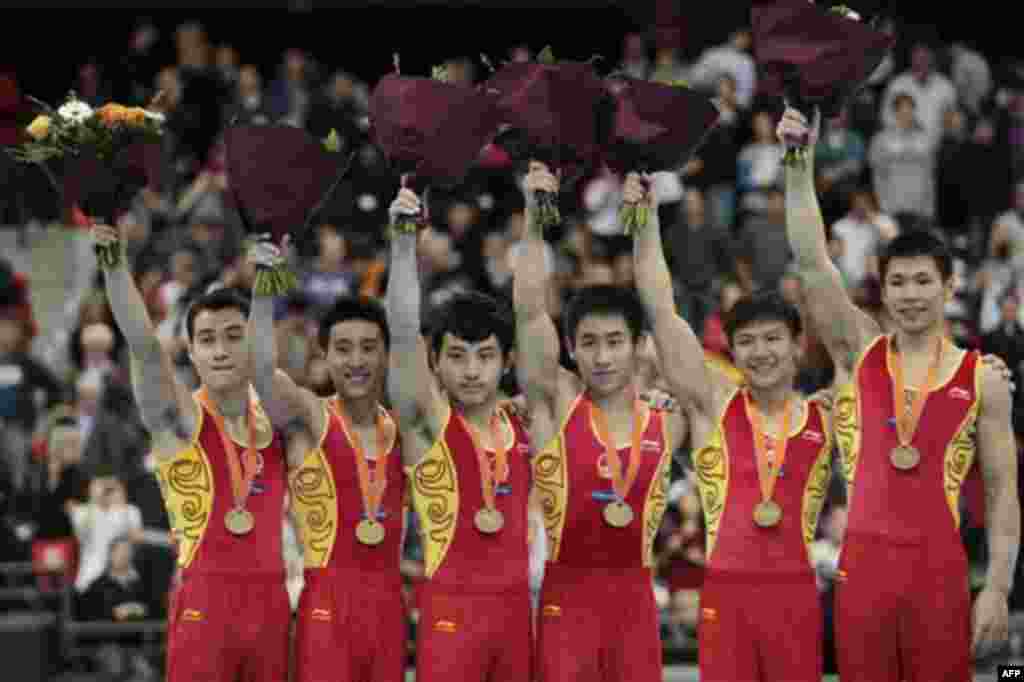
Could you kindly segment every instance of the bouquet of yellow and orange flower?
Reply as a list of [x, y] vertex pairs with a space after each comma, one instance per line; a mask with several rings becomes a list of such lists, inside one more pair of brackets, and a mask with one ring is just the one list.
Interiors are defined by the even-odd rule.
[[[54, 108], [43, 102], [30, 98], [42, 111], [25, 130], [31, 140], [8, 151], [17, 161], [41, 165], [68, 206], [76, 206], [89, 216], [113, 222], [117, 213], [143, 186], [156, 180], [160, 166], [158, 141], [163, 133], [164, 115], [152, 108], [159, 100], [159, 94], [150, 108], [130, 107], [111, 102], [95, 110], [72, 92], [61, 106]], [[120, 265], [120, 249], [97, 247], [97, 255], [102, 267], [111, 268]], [[58, 183], [48, 165], [55, 161], [63, 162], [62, 183]]]

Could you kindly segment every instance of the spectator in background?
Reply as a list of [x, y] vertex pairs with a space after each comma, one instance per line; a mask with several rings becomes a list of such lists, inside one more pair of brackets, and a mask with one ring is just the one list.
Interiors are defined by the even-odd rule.
[[323, 312], [333, 305], [338, 297], [352, 295], [356, 286], [355, 277], [348, 263], [348, 246], [346, 238], [336, 226], [325, 222], [317, 230], [317, 254], [301, 286], [302, 291], [309, 299], [315, 312]]
[[230, 107], [232, 117], [236, 117], [239, 124], [263, 125], [271, 123], [263, 91], [263, 79], [257, 67], [249, 63], [239, 68], [233, 101]]
[[972, 116], [978, 116], [982, 111], [982, 106], [989, 97], [993, 87], [993, 82], [990, 67], [985, 57], [962, 42], [956, 42], [950, 47], [951, 69], [952, 83], [959, 97], [959, 101]]
[[819, 192], [826, 224], [833, 222], [841, 215], [866, 166], [867, 150], [865, 140], [859, 133], [848, 126], [849, 121], [848, 110], [844, 107], [836, 117], [822, 122], [824, 129], [815, 148], [815, 166], [818, 176]]
[[110, 86], [103, 78], [102, 70], [96, 59], [90, 59], [79, 67], [77, 80], [73, 89], [79, 98], [94, 108], [100, 107], [113, 98]]
[[741, 261], [749, 263], [749, 276], [753, 280], [748, 286], [754, 290], [761, 288], [772, 289], [777, 287], [791, 260], [791, 251], [786, 234], [785, 219], [785, 199], [783, 191], [775, 185], [764, 190], [764, 208], [762, 212], [749, 215], [743, 224], [738, 236], [740, 249]]
[[957, 93], [951, 81], [944, 75], [934, 69], [934, 52], [925, 44], [916, 44], [911, 51], [911, 66], [909, 71], [898, 75], [889, 82], [881, 106], [882, 121], [885, 128], [902, 127], [902, 115], [895, 105], [896, 101], [901, 95], [910, 97], [915, 102], [917, 119], [923, 131], [930, 137], [937, 139], [941, 135], [944, 112], [957, 105]]
[[220, 44], [215, 48], [214, 55], [214, 62], [216, 71], [222, 82], [229, 87], [235, 87], [239, 81], [240, 71], [240, 56], [237, 50], [229, 44]]
[[293, 48], [286, 51], [283, 63], [280, 68], [280, 75], [270, 85], [267, 98], [268, 109], [273, 121], [301, 127], [305, 127], [312, 100], [312, 85], [315, 81], [315, 70], [306, 52], [300, 49]]
[[727, 246], [728, 232], [708, 222], [706, 203], [703, 193], [696, 189], [686, 190], [680, 222], [674, 226], [666, 220], [665, 243], [670, 266], [677, 279], [676, 295], [682, 312], [694, 329], [701, 329], [712, 305], [712, 292], [716, 276], [725, 269], [725, 255]]
[[355, 77], [343, 71], [337, 71], [331, 77], [320, 92], [313, 99], [308, 119], [307, 128], [313, 136], [323, 140], [333, 129], [339, 135], [343, 152], [347, 152], [355, 147], [359, 140], [367, 111], [367, 103], [359, 90]]
[[989, 242], [989, 256], [996, 259], [1001, 253], [1005, 253], [1009, 261], [1015, 276], [1019, 278], [1024, 275], [1024, 182], [1019, 182], [1015, 188], [1013, 198], [1013, 206], [998, 217], [992, 227]]
[[72, 512], [72, 524], [81, 549], [81, 559], [75, 583], [76, 592], [83, 594], [105, 571], [112, 544], [121, 535], [135, 541], [141, 540], [142, 531], [141, 513], [136, 506], [128, 504], [123, 483], [115, 476], [93, 478], [89, 486], [89, 500], [87, 504], [76, 506]]
[[860, 188], [851, 194], [849, 212], [832, 227], [833, 239], [839, 242], [839, 256], [837, 264], [847, 287], [854, 289], [860, 289], [868, 277], [877, 276], [877, 260], [876, 255], [880, 246], [898, 235], [898, 225], [889, 217], [879, 211], [871, 191], [866, 188]]
[[756, 65], [750, 53], [752, 45], [752, 32], [747, 28], [742, 28], [732, 33], [726, 43], [703, 51], [694, 68], [691, 86], [713, 89], [720, 77], [727, 74], [733, 76], [737, 89], [737, 100], [741, 108], [747, 109], [751, 106], [756, 90]]
[[778, 186], [782, 180], [782, 148], [776, 138], [772, 114], [767, 111], [758, 111], [752, 118], [753, 140], [741, 150], [737, 160], [737, 190], [740, 195], [740, 205], [744, 211], [756, 213], [766, 211], [769, 190]]
[[719, 354], [725, 357], [731, 357], [730, 344], [725, 332], [724, 320], [735, 304], [744, 294], [743, 290], [737, 282], [730, 281], [723, 284], [719, 292], [718, 308], [705, 319], [701, 335], [702, 343], [706, 350]]
[[935, 167], [937, 137], [919, 124], [916, 115], [916, 102], [912, 95], [901, 92], [891, 99], [892, 122], [871, 141], [869, 157], [873, 173], [874, 189], [882, 210], [896, 219], [904, 230], [927, 228], [934, 222], [936, 208], [935, 189], [936, 178]]
[[122, 371], [119, 367], [116, 374], [105, 377], [95, 370], [85, 372], [78, 383], [77, 417], [84, 445], [83, 468], [87, 475], [95, 475], [103, 471], [115, 471], [129, 477], [141, 470], [148, 438], [140, 419], [125, 377], [121, 378]]
[[690, 180], [692, 185], [704, 191], [709, 205], [709, 222], [714, 229], [725, 231], [732, 229], [736, 211], [737, 158], [744, 143], [749, 136], [750, 122], [744, 111], [740, 109], [736, 89], [736, 82], [733, 76], [725, 74], [717, 82], [717, 105], [719, 109], [718, 123], [710, 132], [698, 151], [702, 164], [700, 171]]
[[208, 153], [223, 125], [223, 104], [229, 91], [211, 62], [211, 48], [204, 28], [198, 23], [188, 23], [179, 28], [176, 34], [176, 43], [178, 58], [177, 68], [182, 88], [182, 95], [177, 111], [179, 121], [181, 151], [187, 163], [187, 172], [193, 172], [206, 163]]
[[152, 97], [151, 85], [153, 78], [159, 68], [153, 49], [160, 37], [159, 31], [150, 19], [141, 17], [136, 24], [129, 39], [127, 52], [119, 64], [120, 71], [118, 100], [127, 103], [145, 103]]
[[937, 223], [949, 235], [964, 235], [970, 227], [972, 209], [970, 205], [968, 192], [964, 192], [971, 182], [968, 176], [972, 174], [977, 175], [977, 170], [963, 166], [969, 142], [969, 134], [966, 115], [958, 108], [953, 108], [944, 113], [942, 137], [938, 148], [936, 165], [937, 173]]
[[[1005, 293], [1000, 302], [1000, 324], [993, 330], [981, 337], [980, 349], [984, 353], [990, 353], [1002, 358], [1012, 373], [1012, 381], [1019, 387], [1023, 385], [1024, 377], [1024, 327], [1021, 323], [1019, 301], [1017, 292], [1012, 290]], [[1014, 392], [1013, 422], [1015, 432], [1019, 434], [1024, 432], [1024, 399], [1019, 390]]]
[[647, 79], [651, 71], [651, 64], [648, 56], [646, 40], [642, 34], [636, 33], [631, 33], [624, 36], [622, 50], [622, 61], [618, 70], [636, 79], [642, 80]]

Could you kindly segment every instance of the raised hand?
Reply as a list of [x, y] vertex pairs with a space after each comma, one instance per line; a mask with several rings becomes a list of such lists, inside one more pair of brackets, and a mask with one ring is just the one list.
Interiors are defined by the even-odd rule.
[[820, 110], [816, 110], [813, 122], [809, 121], [806, 116], [795, 108], [787, 107], [777, 127], [776, 132], [778, 138], [786, 150], [784, 159], [787, 165], [793, 165], [799, 162], [805, 162], [807, 157], [807, 150], [815, 145], [819, 137], [821, 118]]
[[415, 233], [418, 228], [418, 217], [422, 215], [423, 208], [420, 198], [410, 188], [402, 188], [395, 199], [391, 204], [388, 211], [391, 230], [399, 232], [410, 232]]

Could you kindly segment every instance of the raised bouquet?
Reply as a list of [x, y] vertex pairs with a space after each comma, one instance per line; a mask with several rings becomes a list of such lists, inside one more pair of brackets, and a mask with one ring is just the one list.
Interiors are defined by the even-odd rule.
[[[445, 67], [434, 67], [430, 78], [401, 75], [397, 54], [394, 72], [381, 79], [371, 94], [369, 110], [371, 123], [370, 136], [403, 184], [425, 195], [431, 187], [452, 187], [459, 184], [498, 130], [498, 112], [495, 100], [476, 88], [451, 82]], [[427, 216], [421, 215], [414, 218], [404, 219], [389, 228], [394, 231], [414, 232], [426, 224]]]
[[[42, 111], [25, 130], [31, 140], [8, 151], [17, 161], [41, 165], [67, 206], [77, 206], [87, 215], [114, 223], [117, 215], [145, 184], [159, 182], [161, 164], [159, 142], [163, 133], [164, 115], [152, 108], [128, 107], [111, 101], [96, 110], [72, 93], [57, 109], [41, 101], [30, 98]], [[116, 244], [106, 247], [96, 245], [97, 257], [103, 267], [117, 267], [122, 254]], [[61, 183], [53, 172], [53, 164], [60, 166]], [[159, 94], [153, 104], [159, 103]]]
[[[760, 70], [759, 85], [767, 94], [784, 97], [788, 105], [799, 110], [811, 121], [817, 108], [825, 118], [834, 116], [850, 98], [860, 90], [893, 45], [894, 38], [861, 21], [860, 15], [843, 4], [825, 10], [805, 0], [755, 0], [751, 14], [755, 46], [755, 56]], [[785, 165], [801, 165], [806, 163], [808, 151], [806, 145], [787, 150], [784, 160]]]
[[[537, 62], [518, 62], [505, 64], [492, 75], [485, 84], [488, 94], [496, 98], [503, 128], [495, 142], [520, 164], [534, 160], [544, 162], [554, 173], [562, 173], [561, 189], [566, 190], [590, 168], [599, 162], [603, 146], [610, 137], [614, 123], [614, 103], [590, 62], [557, 61], [549, 46], [539, 54]], [[544, 229], [560, 222], [557, 197], [539, 192], [536, 221]]]
[[[635, 79], [622, 75], [614, 74], [607, 79], [608, 88], [617, 101], [614, 132], [605, 152], [606, 163], [612, 170], [623, 175], [633, 171], [645, 173], [676, 170], [688, 160], [717, 122], [719, 115], [718, 109], [708, 98], [679, 83], [667, 84]], [[646, 227], [648, 220], [645, 206], [627, 205], [622, 208], [620, 219], [626, 234]]]
[[[296, 246], [309, 235], [312, 224], [323, 212], [351, 165], [352, 155], [342, 159], [339, 153], [341, 148], [339, 137], [333, 129], [325, 140], [317, 140], [304, 130], [286, 125], [237, 125], [229, 127], [225, 134], [225, 147], [229, 186], [246, 230], [253, 239], [269, 238], [280, 244], [286, 234], [290, 234]], [[257, 295], [274, 296], [285, 294], [297, 287], [296, 277], [286, 262], [282, 262], [257, 272], [254, 288]]]

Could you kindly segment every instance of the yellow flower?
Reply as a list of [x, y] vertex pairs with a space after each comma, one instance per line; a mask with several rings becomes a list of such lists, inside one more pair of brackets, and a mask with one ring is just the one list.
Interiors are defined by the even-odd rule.
[[341, 143], [339, 136], [336, 130], [332, 128], [328, 136], [324, 139], [323, 143], [325, 148], [328, 152], [336, 153], [340, 151]]
[[38, 115], [27, 128], [26, 131], [31, 137], [37, 141], [44, 139], [48, 135], [50, 127], [51, 121], [50, 117], [43, 115]]

